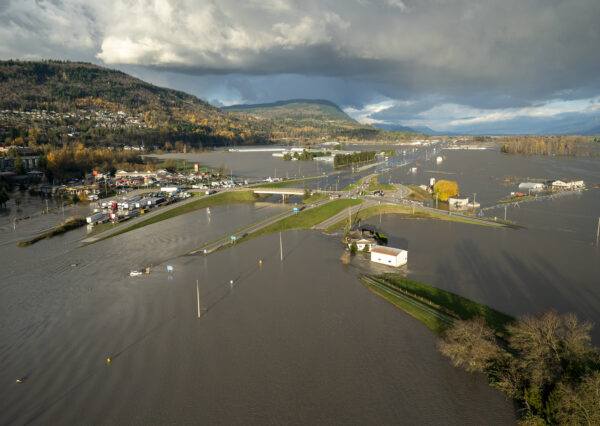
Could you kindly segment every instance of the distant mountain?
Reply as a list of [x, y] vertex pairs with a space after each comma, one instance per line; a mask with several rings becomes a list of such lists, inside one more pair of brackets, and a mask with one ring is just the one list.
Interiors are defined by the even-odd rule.
[[338, 140], [343, 141], [373, 139], [385, 141], [402, 139], [404, 134], [390, 133], [359, 123], [350, 117], [335, 104], [325, 100], [298, 99], [257, 105], [241, 105], [219, 109], [196, 97], [180, 91], [155, 86], [122, 72], [87, 63], [62, 61], [0, 61], [0, 143], [7, 141], [23, 145], [30, 142], [60, 144], [69, 141], [79, 141], [87, 144], [104, 145], [162, 145], [179, 142], [195, 145], [247, 144], [273, 142]]
[[222, 109], [229, 111], [255, 115], [264, 118], [292, 119], [299, 120], [312, 120], [335, 121], [347, 122], [355, 125], [362, 126], [345, 113], [339, 106], [332, 102], [327, 100], [313, 99], [293, 99], [291, 100], [284, 100], [270, 103], [256, 104], [245, 104], [229, 106]]
[[373, 126], [388, 131], [403, 132], [416, 133], [425, 135], [430, 136], [455, 135], [457, 133], [450, 132], [436, 131], [426, 126], [415, 126], [409, 127], [398, 124], [382, 123], [378, 123]]
[[161, 109], [167, 111], [177, 109], [210, 115], [219, 113], [218, 109], [194, 96], [175, 90], [157, 87], [117, 70], [112, 70], [88, 63], [55, 61], [32, 62], [28, 61], [0, 61], [0, 109], [51, 109], [59, 111], [69, 111], [83, 105], [98, 103], [105, 106], [111, 106], [131, 111], [146, 111], [150, 109]]
[[[149, 143], [180, 140], [194, 144], [202, 143], [217, 144], [230, 142], [249, 143], [265, 140], [266, 136], [250, 124], [230, 115], [194, 96], [179, 91], [158, 87], [121, 72], [87, 63], [58, 61], [0, 61], [0, 110], [11, 111], [0, 116], [0, 127], [15, 135], [26, 133], [31, 127], [53, 131], [41, 136], [49, 142], [56, 142], [64, 139], [65, 134], [73, 135], [84, 142], [102, 143], [106, 142], [129, 143], [133, 141]], [[34, 110], [45, 112], [27, 114]]]
[[413, 129], [418, 132], [421, 133], [431, 136], [443, 136], [441, 135], [451, 136], [461, 134], [456, 132], [448, 131], [438, 131], [434, 130], [427, 126], [414, 126]]
[[261, 122], [270, 129], [271, 137], [276, 140], [285, 140], [289, 139], [300, 140], [331, 139], [339, 140], [370, 139], [379, 138], [384, 139], [391, 136], [371, 126], [362, 124], [350, 117], [336, 104], [327, 100], [299, 99], [277, 101], [272, 103], [235, 105], [223, 109], [241, 119], [253, 119]]
[[591, 135], [593, 136], [600, 135], [600, 126], [595, 126], [597, 127], [590, 128], [580, 134], [587, 135]]
[[416, 130], [410, 127], [405, 126], [397, 124], [380, 123], [376, 123], [375, 122], [374, 127], [381, 129], [390, 131], [411, 132], [416, 132]]

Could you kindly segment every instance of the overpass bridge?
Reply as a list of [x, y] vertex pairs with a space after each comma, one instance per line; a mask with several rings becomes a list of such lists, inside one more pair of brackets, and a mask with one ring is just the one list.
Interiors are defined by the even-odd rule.
[[264, 195], [291, 195], [302, 196], [306, 193], [304, 189], [292, 188], [262, 188], [252, 188], [252, 190], [255, 194]]

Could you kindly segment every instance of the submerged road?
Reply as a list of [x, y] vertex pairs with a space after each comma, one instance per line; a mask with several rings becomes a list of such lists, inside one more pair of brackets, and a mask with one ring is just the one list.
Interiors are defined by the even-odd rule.
[[[202, 253], [207, 254], [211, 253], [223, 247], [230, 245], [236, 241], [230, 237], [234, 236], [237, 239], [260, 230], [281, 220], [294, 215], [298, 213], [290, 209], [290, 210], [273, 216], [237, 230], [233, 233], [206, 244], [200, 248], [187, 254], [192, 255]], [[315, 208], [331, 201], [332, 200], [326, 199], [327, 200], [322, 200], [306, 207], [303, 211]]]

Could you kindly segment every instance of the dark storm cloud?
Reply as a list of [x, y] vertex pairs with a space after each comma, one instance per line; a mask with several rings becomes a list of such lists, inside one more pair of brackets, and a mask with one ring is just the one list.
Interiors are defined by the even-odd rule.
[[274, 100], [289, 97], [313, 97], [327, 98], [355, 108], [389, 99], [399, 101], [392, 110], [375, 112], [380, 119], [398, 120], [416, 113], [418, 108], [430, 108], [435, 103], [460, 104], [482, 109], [498, 109], [523, 107], [547, 100], [592, 98], [600, 92], [600, 56], [596, 48], [600, 43], [600, 0], [379, 0], [252, 0], [241, 2], [234, 0], [110, 0], [92, 3], [82, 0], [5, 0], [0, 5], [0, 57], [93, 59], [110, 66], [137, 69], [139, 73], [210, 99], [254, 101]]

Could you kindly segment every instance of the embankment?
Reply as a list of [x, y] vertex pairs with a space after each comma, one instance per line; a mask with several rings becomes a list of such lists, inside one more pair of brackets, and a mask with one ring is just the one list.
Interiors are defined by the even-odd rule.
[[44, 232], [34, 237], [27, 240], [18, 241], [17, 245], [20, 247], [26, 247], [36, 243], [44, 239], [51, 238], [58, 235], [63, 234], [73, 229], [75, 229], [85, 225], [87, 223], [85, 218], [81, 217], [76, 217], [72, 218], [69, 218], [64, 222], [59, 225]]

